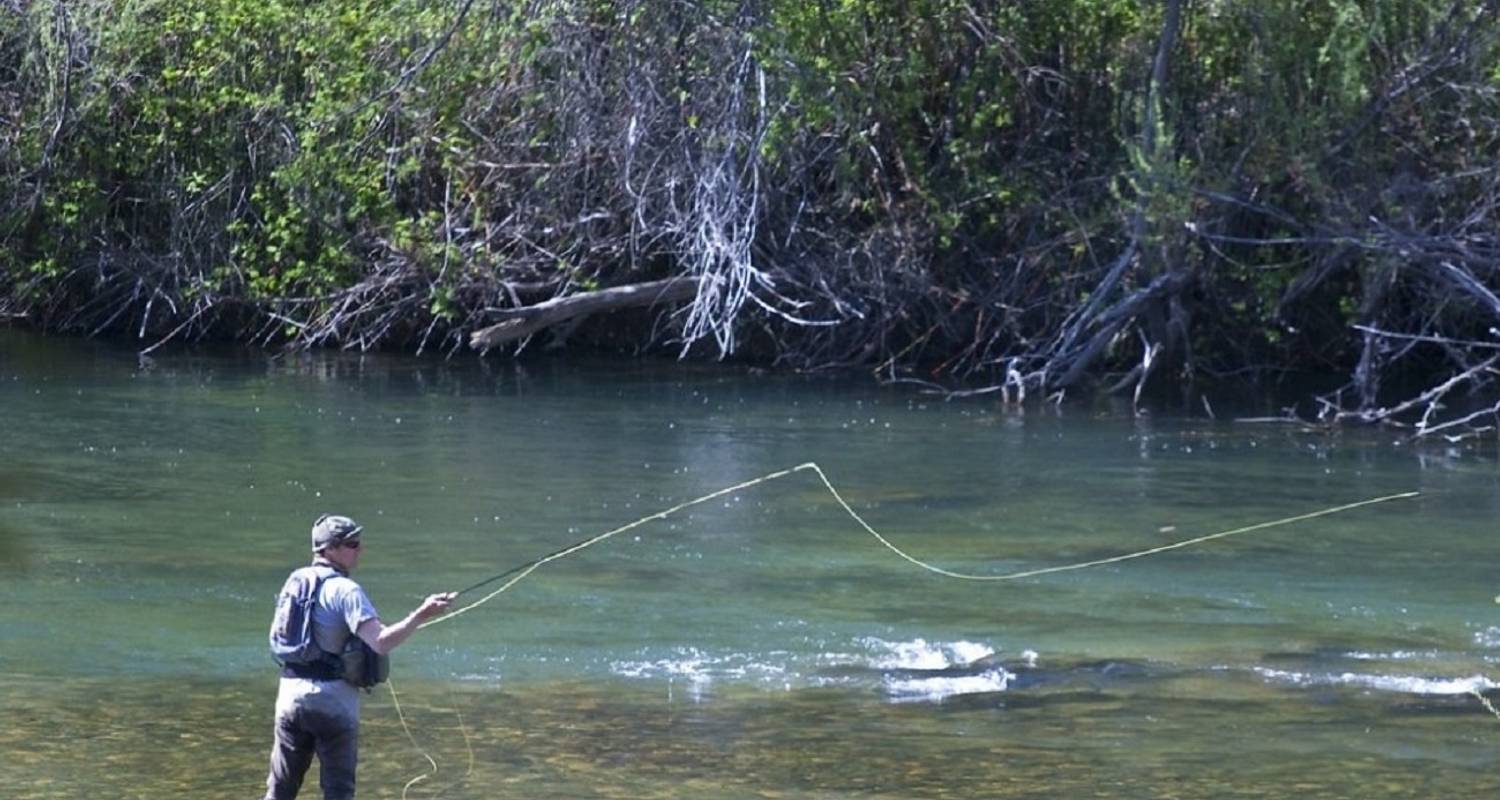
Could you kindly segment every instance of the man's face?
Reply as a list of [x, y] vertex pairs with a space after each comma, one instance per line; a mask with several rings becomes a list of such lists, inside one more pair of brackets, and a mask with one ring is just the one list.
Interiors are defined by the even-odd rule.
[[362, 543], [358, 537], [353, 537], [327, 548], [324, 553], [325, 557], [329, 560], [343, 568], [348, 572], [353, 572], [357, 565], [362, 548]]

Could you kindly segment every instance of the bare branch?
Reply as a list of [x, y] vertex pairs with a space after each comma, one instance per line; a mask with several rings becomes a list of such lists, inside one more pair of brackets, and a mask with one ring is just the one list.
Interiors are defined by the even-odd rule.
[[493, 309], [491, 313], [502, 318], [500, 322], [473, 332], [470, 336], [470, 346], [481, 350], [529, 336], [538, 331], [583, 315], [617, 311], [621, 309], [674, 303], [693, 297], [699, 291], [697, 278], [678, 277], [651, 282], [615, 287], [557, 298], [530, 306], [507, 309]]

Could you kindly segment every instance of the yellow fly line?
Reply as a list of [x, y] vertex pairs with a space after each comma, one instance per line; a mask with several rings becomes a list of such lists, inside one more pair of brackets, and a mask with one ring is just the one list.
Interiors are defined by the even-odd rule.
[[1500, 719], [1500, 710], [1478, 689], [1470, 689], [1469, 693], [1475, 697], [1490, 713]]
[[508, 575], [509, 579], [478, 600], [441, 617], [426, 622], [421, 627], [426, 627], [450, 620], [482, 605], [508, 590], [543, 565], [561, 559], [652, 521], [660, 520], [688, 508], [802, 471], [813, 471], [848, 516], [881, 544], [906, 561], [930, 572], [954, 579], [993, 582], [1014, 580], [1101, 566], [1154, 555], [1215, 540], [1304, 521], [1390, 501], [1419, 496], [1419, 492], [1405, 492], [1361, 501], [1183, 540], [1168, 544], [1106, 558], [1043, 568], [991, 575], [964, 573], [943, 568], [918, 559], [895, 545], [860, 516], [841, 495], [821, 468], [815, 462], [807, 462], [790, 468], [776, 471], [718, 490], [646, 516], [568, 547], [532, 562]]
[[[404, 713], [394, 684], [387, 678], [386, 684], [390, 693], [396, 714], [407, 739], [415, 750], [425, 759], [430, 769], [410, 779], [402, 788], [402, 800], [406, 800], [411, 789], [415, 786], [436, 776], [439, 771], [438, 763], [418, 742]], [[463, 737], [468, 753], [468, 771], [446, 789], [466, 780], [473, 774], [475, 763], [475, 755], [469, 735], [464, 725], [461, 712], [455, 707], [452, 711], [457, 718], [459, 730]]]

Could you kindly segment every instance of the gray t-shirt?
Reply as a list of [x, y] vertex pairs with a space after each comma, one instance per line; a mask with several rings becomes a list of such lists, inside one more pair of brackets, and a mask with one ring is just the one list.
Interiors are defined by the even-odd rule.
[[364, 622], [379, 618], [378, 612], [362, 587], [351, 579], [341, 575], [334, 575], [323, 581], [313, 613], [313, 633], [318, 645], [325, 653], [341, 654], [350, 637]]

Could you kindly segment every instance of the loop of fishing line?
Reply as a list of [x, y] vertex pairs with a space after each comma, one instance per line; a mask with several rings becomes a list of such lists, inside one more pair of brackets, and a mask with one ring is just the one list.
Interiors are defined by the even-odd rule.
[[1375, 504], [1418, 496], [1419, 492], [1412, 491], [1365, 500], [1298, 515], [1191, 538], [1147, 549], [1101, 559], [993, 575], [963, 573], [936, 566], [915, 557], [898, 547], [861, 517], [841, 495], [821, 468], [815, 462], [807, 462], [791, 468], [780, 470], [730, 486], [657, 512], [557, 551], [487, 579], [458, 592], [459, 596], [509, 577], [499, 587], [475, 602], [423, 624], [422, 628], [450, 620], [484, 604], [508, 590], [544, 564], [566, 557], [651, 521], [662, 519], [691, 507], [805, 470], [813, 471], [842, 509], [862, 528], [882, 545], [913, 565], [942, 576], [961, 580], [995, 582], [1008, 581], [1100, 566], [1136, 559], [1215, 540], [1308, 520]]
[[400, 703], [398, 695], [394, 687], [394, 683], [387, 678], [386, 684], [390, 693], [398, 719], [409, 741], [428, 763], [431, 771], [422, 773], [411, 779], [402, 788], [402, 800], [406, 800], [409, 790], [415, 785], [437, 774], [439, 768], [437, 762], [418, 743], [406, 719]]
[[[438, 763], [417, 741], [403, 711], [393, 682], [388, 678], [386, 682], [399, 722], [410, 744], [427, 762], [430, 769], [407, 781], [402, 790], [402, 800], [407, 800], [410, 790], [415, 786], [436, 776], [439, 771]], [[475, 763], [475, 755], [470, 737], [464, 724], [461, 712], [456, 706], [452, 711], [457, 719], [458, 728], [464, 740], [468, 755], [468, 768], [465, 774], [444, 790], [468, 779], [473, 774]]]

